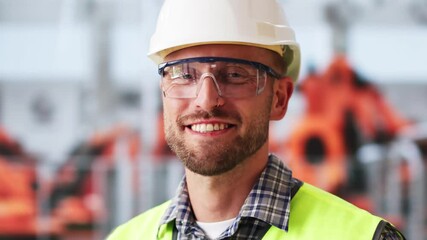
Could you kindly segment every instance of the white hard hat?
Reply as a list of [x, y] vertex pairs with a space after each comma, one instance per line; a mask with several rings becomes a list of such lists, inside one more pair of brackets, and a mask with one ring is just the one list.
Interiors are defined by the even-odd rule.
[[300, 50], [295, 38], [294, 30], [289, 26], [282, 8], [276, 0], [165, 0], [159, 15], [157, 25], [155, 32], [151, 38], [148, 56], [157, 64], [161, 63], [168, 54], [177, 50], [192, 46], [210, 44], [235, 44], [256, 46], [272, 50], [279, 53], [285, 60], [287, 70], [285, 75], [291, 77], [294, 82], [297, 80], [300, 66]]

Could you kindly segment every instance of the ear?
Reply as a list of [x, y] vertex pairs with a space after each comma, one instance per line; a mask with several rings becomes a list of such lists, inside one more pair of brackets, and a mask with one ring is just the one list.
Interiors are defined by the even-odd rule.
[[278, 120], [282, 119], [285, 115], [287, 110], [289, 100], [293, 92], [294, 86], [292, 79], [288, 77], [283, 77], [285, 78], [279, 79], [274, 81], [272, 106], [270, 116], [270, 120]]

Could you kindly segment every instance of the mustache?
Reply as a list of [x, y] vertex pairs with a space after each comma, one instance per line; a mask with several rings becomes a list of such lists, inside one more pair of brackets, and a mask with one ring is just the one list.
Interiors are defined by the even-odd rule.
[[236, 122], [241, 123], [241, 117], [239, 114], [235, 113], [226, 112], [226, 111], [219, 109], [214, 109], [211, 111], [204, 111], [200, 110], [193, 113], [181, 116], [178, 117], [177, 122], [180, 126], [185, 124], [185, 122], [198, 120], [202, 119], [205, 120], [213, 118], [216, 118], [231, 119]]

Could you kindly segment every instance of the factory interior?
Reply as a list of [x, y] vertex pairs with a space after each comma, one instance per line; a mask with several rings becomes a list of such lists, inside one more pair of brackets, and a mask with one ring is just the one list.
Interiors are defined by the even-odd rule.
[[[156, 65], [147, 58], [148, 47], [163, 0], [0, 0], [0, 240], [73, 240], [104, 240], [116, 226], [144, 211], [172, 197], [184, 173], [183, 166], [165, 142], [162, 109], [162, 99]], [[301, 71], [285, 119], [271, 123], [269, 138], [270, 151], [279, 156], [298, 178], [334, 194], [391, 222], [411, 240], [427, 240], [427, 0], [278, 0], [285, 10], [301, 48]]]

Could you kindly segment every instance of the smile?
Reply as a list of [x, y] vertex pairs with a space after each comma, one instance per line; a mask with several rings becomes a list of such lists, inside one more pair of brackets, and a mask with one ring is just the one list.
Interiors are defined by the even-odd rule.
[[195, 132], [204, 133], [210, 132], [219, 131], [229, 128], [229, 126], [228, 124], [220, 123], [216, 123], [212, 124], [208, 123], [203, 123], [201, 124], [194, 124], [190, 126], [191, 130]]

